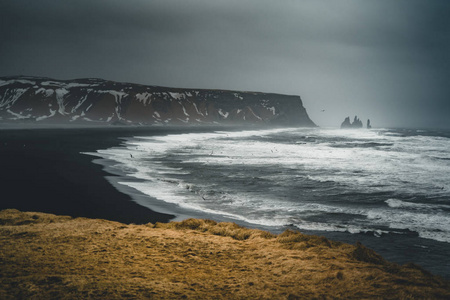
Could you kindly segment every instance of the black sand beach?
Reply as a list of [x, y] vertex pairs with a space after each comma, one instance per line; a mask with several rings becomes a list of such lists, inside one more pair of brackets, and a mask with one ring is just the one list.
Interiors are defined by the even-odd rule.
[[[120, 192], [111, 185], [104, 176], [113, 176], [103, 171], [103, 167], [92, 162], [96, 157], [82, 154], [79, 152], [89, 152], [115, 146], [121, 143], [120, 137], [126, 137], [142, 134], [162, 134], [183, 130], [174, 128], [100, 127], [102, 128], [26, 129], [0, 129], [0, 187], [1, 191], [0, 209], [14, 208], [24, 211], [33, 211], [80, 217], [99, 218], [128, 223], [141, 224], [151, 222], [167, 222], [175, 216], [155, 212], [132, 201], [131, 197]], [[189, 128], [189, 130], [206, 130]]]
[[[72, 128], [54, 129], [56, 128], [22, 129], [0, 128], [0, 210], [11, 208], [21, 210], [109, 220], [130, 224], [140, 224], [162, 222], [168, 222], [180, 216], [176, 210], [155, 205], [150, 208], [138, 204], [139, 198], [138, 191], [128, 190], [113, 183], [121, 178], [105, 170], [107, 164], [102, 165], [93, 162], [97, 157], [80, 153], [118, 146], [123, 142], [122, 138], [144, 135], [161, 135], [192, 132], [210, 132], [214, 130], [223, 130], [223, 127], [111, 127]], [[446, 244], [427, 239], [421, 240], [421, 245], [416, 245], [415, 235], [385, 235], [382, 242], [369, 233], [353, 234], [338, 232], [327, 232], [327, 238], [353, 244], [358, 241], [375, 250], [388, 260], [403, 264], [412, 261], [441, 276], [449, 278], [448, 271], [445, 267], [448, 263], [448, 248]], [[308, 234], [323, 235], [323, 232], [303, 231]], [[198, 218], [210, 218], [207, 214], [192, 216]], [[252, 224], [240, 224], [250, 227]]]

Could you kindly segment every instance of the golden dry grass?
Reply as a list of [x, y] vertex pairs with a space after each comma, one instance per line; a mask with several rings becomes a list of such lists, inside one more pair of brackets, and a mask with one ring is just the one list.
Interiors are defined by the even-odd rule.
[[232, 223], [217, 223], [213, 221], [193, 219], [165, 224], [128, 225], [104, 220], [77, 218], [4, 209], [0, 214], [0, 299], [118, 299], [175, 298], [214, 299], [332, 299], [336, 298], [357, 299], [417, 299], [450, 298], [450, 283], [426, 272], [412, 264], [401, 266], [385, 261], [381, 256], [359, 244], [355, 246], [328, 240], [322, 237], [310, 236], [289, 230], [277, 236], [264, 231], [247, 229]]

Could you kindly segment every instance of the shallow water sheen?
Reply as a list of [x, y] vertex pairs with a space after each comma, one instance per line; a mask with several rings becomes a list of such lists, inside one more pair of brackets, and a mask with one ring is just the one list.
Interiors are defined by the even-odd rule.
[[98, 154], [105, 158], [115, 161], [115, 167], [128, 174], [128, 179], [120, 183], [134, 188], [149, 196], [149, 206], [154, 199], [175, 204], [185, 210], [202, 212], [262, 226], [293, 226], [301, 230], [350, 233], [381, 237], [389, 235], [401, 235], [450, 244], [450, 133], [440, 131], [379, 129], [365, 130], [313, 129], [288, 128], [284, 129], [232, 132], [196, 133], [134, 138], [126, 141], [124, 147], [99, 150]]

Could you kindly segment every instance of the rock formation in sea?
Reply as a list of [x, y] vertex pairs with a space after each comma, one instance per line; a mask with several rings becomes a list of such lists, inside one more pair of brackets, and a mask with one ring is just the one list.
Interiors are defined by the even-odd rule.
[[342, 128], [362, 128], [363, 126], [362, 121], [356, 116], [355, 115], [353, 122], [350, 121], [350, 117], [346, 117], [344, 121], [342, 122], [341, 127]]
[[372, 127], [370, 121], [370, 119], [368, 119], [367, 122], [367, 129], [371, 129]]
[[0, 77], [0, 122], [11, 122], [68, 123], [156, 125], [209, 124], [263, 124], [297, 126], [316, 126], [309, 117], [299, 96], [254, 92], [175, 88], [142, 85], [129, 83], [122, 83], [98, 79], [57, 80], [47, 78], [19, 76], [21, 77]]

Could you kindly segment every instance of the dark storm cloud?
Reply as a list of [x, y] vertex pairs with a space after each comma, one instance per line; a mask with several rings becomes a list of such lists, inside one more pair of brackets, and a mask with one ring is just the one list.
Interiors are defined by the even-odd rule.
[[346, 115], [358, 113], [363, 118], [372, 117], [374, 124], [409, 126], [450, 126], [448, 119], [450, 89], [447, 82], [450, 75], [450, 48], [449, 1], [391, 0], [372, 1], [354, 0], [286, 0], [282, 1], [256, 0], [203, 0], [123, 1], [113, 0], [49, 1], [0, 0], [0, 34], [2, 38], [0, 50], [0, 75], [26, 74], [61, 78], [96, 77], [149, 84], [184, 87], [217, 88], [267, 91], [301, 95], [313, 119], [321, 125], [337, 125]]

